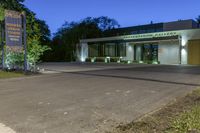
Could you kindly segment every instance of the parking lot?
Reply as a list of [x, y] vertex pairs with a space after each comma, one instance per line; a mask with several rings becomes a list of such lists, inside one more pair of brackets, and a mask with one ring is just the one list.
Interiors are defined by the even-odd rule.
[[200, 87], [200, 66], [161, 65], [155, 65], [133, 64], [129, 65], [121, 64], [92, 64], [70, 63], [45, 63], [38, 66], [43, 69], [45, 74], [29, 77], [12, 79], [0, 80], [0, 123], [2, 123], [9, 127], [18, 133], [84, 133], [101, 133], [114, 127], [123, 122], [124, 123], [130, 122], [146, 114], [158, 109], [177, 98], [183, 96], [196, 88]]

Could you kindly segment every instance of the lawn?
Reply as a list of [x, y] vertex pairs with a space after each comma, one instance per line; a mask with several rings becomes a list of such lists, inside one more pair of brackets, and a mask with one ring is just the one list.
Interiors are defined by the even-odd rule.
[[25, 75], [23, 73], [13, 72], [5, 72], [0, 70], [0, 79], [11, 78], [17, 77], [21, 77]]
[[113, 131], [107, 133], [200, 133], [200, 89], [194, 91], [186, 96], [176, 100], [173, 102], [167, 105], [161, 109], [151, 114], [149, 114], [145, 116], [139, 120], [126, 124], [122, 124], [113, 129]]

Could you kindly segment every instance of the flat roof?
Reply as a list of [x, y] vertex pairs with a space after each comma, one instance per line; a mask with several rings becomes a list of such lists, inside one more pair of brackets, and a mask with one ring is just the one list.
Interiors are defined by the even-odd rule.
[[88, 39], [84, 39], [80, 40], [80, 43], [85, 43], [98, 42], [113, 41], [129, 41], [133, 40], [148, 39], [164, 38], [166, 38], [176, 36], [181, 36], [183, 32], [193, 31], [198, 30], [200, 31], [200, 29], [186, 29], [188, 30], [183, 30], [167, 31], [162, 32], [146, 33], [140, 34], [126, 35], [120, 36], [108, 37], [98, 38]]

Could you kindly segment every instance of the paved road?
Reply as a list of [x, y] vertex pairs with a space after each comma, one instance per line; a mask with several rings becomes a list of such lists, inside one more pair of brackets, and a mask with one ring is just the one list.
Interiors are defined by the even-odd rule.
[[145, 65], [142, 64], [128, 65], [112, 63], [108, 64], [102, 63], [75, 63], [77, 62], [73, 63], [64, 63], [60, 62], [62, 63], [43, 63], [39, 65], [39, 68], [43, 68], [45, 70], [44, 73], [52, 73], [69, 72], [78, 72], [83, 71], [106, 70], [116, 68], [129, 68], [145, 66]]
[[[65, 63], [56, 64], [53, 63], [49, 64], [44, 64], [39, 67], [51, 68], [51, 71], [58, 71], [61, 73], [53, 74], [49, 74], [38, 76], [25, 78], [4, 80], [0, 80], [0, 123], [2, 123], [19, 133], [96, 133], [94, 132], [100, 133], [111, 128], [121, 122], [129, 122], [145, 114], [155, 110], [161, 107], [175, 98], [182, 96], [194, 89], [200, 86], [200, 67], [190, 66], [175, 66], [153, 65], [120, 65], [110, 64], [112, 65], [96, 64], [91, 65], [85, 64], [69, 64]], [[68, 68], [72, 70], [68, 71], [67, 72]]]

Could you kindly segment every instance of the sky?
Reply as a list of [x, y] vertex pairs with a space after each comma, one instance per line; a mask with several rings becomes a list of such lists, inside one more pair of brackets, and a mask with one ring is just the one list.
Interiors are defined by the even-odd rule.
[[130, 26], [146, 24], [150, 23], [152, 21], [155, 23], [160, 22], [164, 22], [175, 21], [181, 19], [194, 19], [200, 15], [200, 0], [25, 0], [25, 5], [30, 9], [37, 14], [37, 18], [47, 21], [46, 22], [49, 26], [51, 33], [55, 33], [62, 25], [66, 21], [70, 22], [73, 21], [78, 21], [85, 18], [89, 16], [92, 17], [107, 16], [116, 19], [122, 27], [126, 27]]

